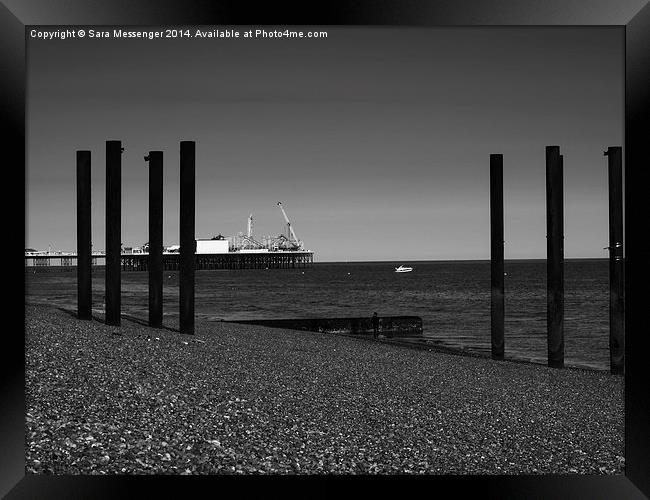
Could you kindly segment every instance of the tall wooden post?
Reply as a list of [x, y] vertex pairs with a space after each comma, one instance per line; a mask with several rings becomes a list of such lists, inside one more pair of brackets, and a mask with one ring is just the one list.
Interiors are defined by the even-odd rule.
[[610, 336], [609, 340], [610, 354], [610, 370], [612, 374], [624, 374], [624, 343], [625, 339], [624, 328], [624, 265], [623, 242], [623, 200], [622, 177], [622, 147], [609, 147], [605, 154], [608, 158], [609, 196], [609, 266], [610, 288]]
[[91, 225], [91, 151], [76, 151], [77, 202], [77, 273], [78, 319], [92, 320], [92, 268]]
[[144, 159], [149, 162], [149, 241], [148, 260], [149, 286], [149, 327], [162, 327], [163, 307], [162, 301], [163, 297], [163, 155], [162, 151], [151, 151]]
[[505, 317], [504, 298], [504, 218], [503, 195], [503, 154], [490, 154], [490, 216], [491, 238], [491, 351], [493, 359], [504, 359], [504, 321]]
[[195, 249], [196, 245], [195, 234], [195, 141], [181, 141], [180, 146], [180, 274], [179, 278], [180, 286], [180, 309], [179, 313], [180, 332], [186, 334], [194, 334], [194, 312], [195, 262]]
[[121, 282], [121, 155], [122, 149], [120, 141], [106, 141], [106, 226], [105, 259], [105, 320], [107, 325], [119, 326], [121, 310], [120, 298]]
[[546, 150], [547, 240], [547, 332], [548, 366], [558, 368], [564, 367], [564, 257], [563, 241], [564, 237], [563, 224], [563, 158], [560, 154], [559, 146], [547, 146]]

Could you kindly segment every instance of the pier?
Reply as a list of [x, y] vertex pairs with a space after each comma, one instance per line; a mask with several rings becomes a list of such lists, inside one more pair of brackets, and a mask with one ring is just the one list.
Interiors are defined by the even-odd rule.
[[[196, 270], [281, 269], [309, 268], [313, 263], [313, 251], [280, 251], [259, 253], [232, 252], [219, 254], [195, 254]], [[25, 253], [25, 268], [31, 270], [37, 268], [76, 270], [77, 255], [73, 253], [45, 253], [32, 255]], [[121, 271], [148, 271], [149, 253], [125, 254], [124, 252], [121, 256]], [[162, 259], [164, 271], [179, 270], [180, 261], [178, 253], [163, 253]], [[92, 253], [92, 263], [93, 267], [105, 265], [105, 253]]]

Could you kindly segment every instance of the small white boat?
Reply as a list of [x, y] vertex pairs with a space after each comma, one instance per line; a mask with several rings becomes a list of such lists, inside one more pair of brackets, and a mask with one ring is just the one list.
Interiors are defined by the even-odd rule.
[[400, 273], [404, 273], [413, 271], [413, 268], [411, 267], [407, 267], [400, 265], [399, 267], [395, 268], [395, 272]]

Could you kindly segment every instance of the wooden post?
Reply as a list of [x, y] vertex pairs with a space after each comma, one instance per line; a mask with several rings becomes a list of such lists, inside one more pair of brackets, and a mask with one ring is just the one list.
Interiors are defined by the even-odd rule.
[[120, 326], [121, 255], [121, 157], [122, 149], [120, 141], [106, 141], [106, 221], [105, 264], [105, 321], [107, 325]]
[[92, 320], [92, 268], [91, 225], [91, 151], [76, 151], [77, 199], [77, 281], [78, 303], [78, 319]]
[[504, 320], [505, 316], [504, 299], [504, 218], [503, 195], [503, 154], [490, 154], [490, 207], [491, 241], [491, 351], [493, 359], [504, 360]]
[[564, 368], [564, 297], [563, 240], [564, 236], [563, 229], [563, 158], [560, 154], [558, 146], [547, 146], [546, 151], [547, 240], [547, 332], [548, 366], [558, 368]]
[[149, 286], [149, 326], [162, 328], [163, 308], [163, 188], [163, 151], [150, 151], [144, 160], [149, 162], [149, 241], [148, 260]]
[[609, 266], [610, 288], [610, 335], [609, 339], [610, 355], [610, 370], [612, 374], [624, 375], [624, 343], [625, 339], [624, 326], [624, 265], [623, 242], [623, 201], [622, 178], [622, 147], [609, 147], [605, 154], [608, 158], [609, 196]]
[[186, 334], [194, 334], [194, 312], [195, 262], [195, 250], [196, 246], [195, 233], [195, 141], [181, 141], [180, 146], [180, 274], [179, 278], [180, 290], [179, 318], [180, 332]]

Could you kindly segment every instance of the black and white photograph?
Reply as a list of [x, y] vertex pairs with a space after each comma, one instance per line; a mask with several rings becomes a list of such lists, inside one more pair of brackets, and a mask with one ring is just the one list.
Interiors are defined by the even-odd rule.
[[626, 474], [626, 192], [626, 42], [624, 26], [488, 26], [180, 25], [34, 25], [25, 27], [25, 474], [30, 475], [356, 475], [621, 476]]

